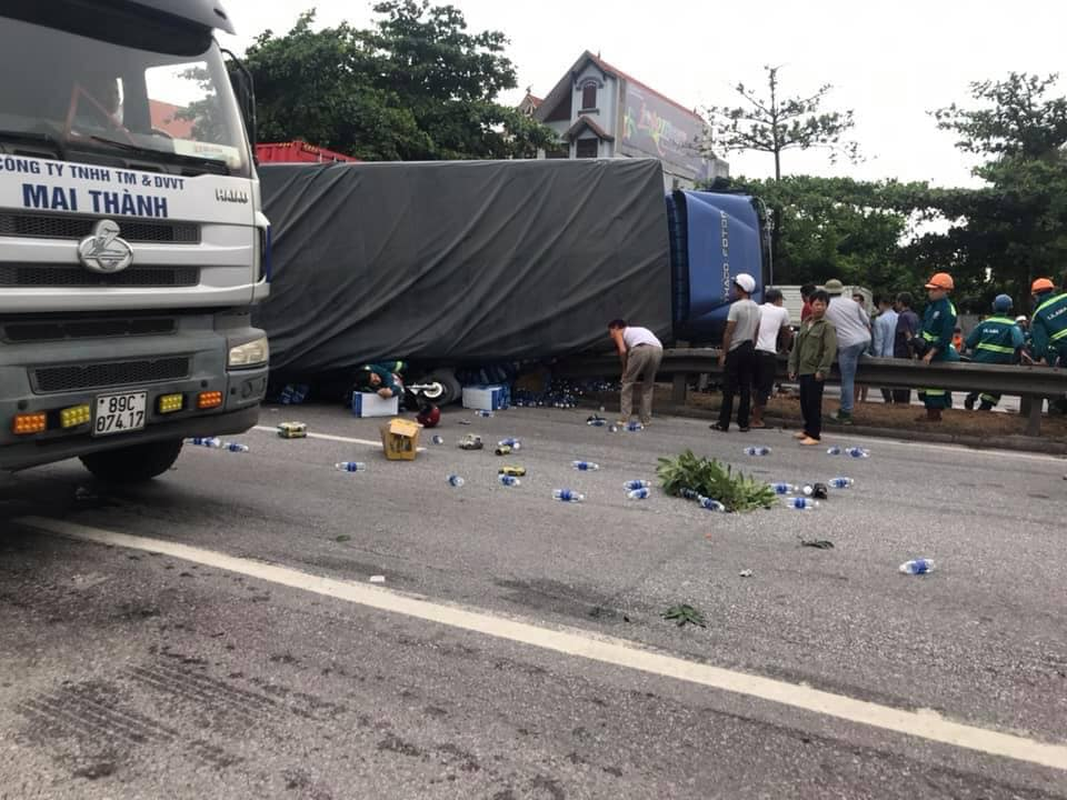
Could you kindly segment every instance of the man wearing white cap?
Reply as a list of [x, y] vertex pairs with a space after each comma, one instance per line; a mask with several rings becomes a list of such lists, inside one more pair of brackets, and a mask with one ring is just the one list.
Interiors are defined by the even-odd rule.
[[740, 401], [737, 417], [739, 429], [743, 432], [748, 432], [751, 397], [751, 388], [755, 371], [755, 344], [758, 334], [761, 313], [758, 305], [751, 298], [757, 284], [751, 275], [741, 273], [734, 278], [733, 288], [736, 301], [730, 305], [719, 361], [720, 366], [724, 368], [722, 405], [718, 422], [709, 427], [724, 432], [728, 432], [733, 410], [734, 395], [740, 390]]

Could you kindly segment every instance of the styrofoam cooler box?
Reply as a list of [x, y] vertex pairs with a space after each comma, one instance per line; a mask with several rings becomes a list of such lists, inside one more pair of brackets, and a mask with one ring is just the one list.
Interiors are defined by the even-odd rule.
[[485, 385], [481, 386], [467, 386], [462, 389], [462, 406], [469, 409], [492, 411], [507, 409], [510, 403], [510, 392], [508, 387], [503, 385]]
[[380, 396], [376, 393], [352, 392], [351, 409], [356, 416], [363, 418], [373, 417], [396, 416], [399, 412], [399, 398], [395, 396], [387, 399]]

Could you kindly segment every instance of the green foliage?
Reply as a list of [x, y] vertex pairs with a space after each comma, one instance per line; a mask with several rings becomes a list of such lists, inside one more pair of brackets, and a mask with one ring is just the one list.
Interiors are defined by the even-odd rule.
[[702, 614], [690, 605], [680, 604], [671, 607], [661, 615], [664, 619], [676, 621], [678, 626], [682, 627], [688, 623], [704, 628], [706, 627], [706, 622]]
[[826, 149], [832, 162], [841, 154], [855, 162], [859, 158], [857, 142], [842, 142], [841, 136], [854, 126], [853, 111], [823, 112], [819, 109], [832, 86], [826, 83], [809, 97], [780, 98], [778, 68], [766, 66], [768, 88], [767, 97], [761, 97], [753, 90], [740, 83], [734, 89], [744, 99], [744, 106], [712, 106], [706, 110], [713, 123], [712, 147], [722, 152], [754, 150], [774, 155], [776, 180], [781, 177], [781, 153], [788, 149]]
[[516, 87], [515, 68], [503, 52], [507, 41], [500, 32], [469, 33], [462, 12], [453, 6], [432, 6], [428, 0], [390, 0], [373, 6], [379, 17], [370, 30], [358, 30], [347, 23], [313, 31], [314, 10], [303, 14], [290, 32], [282, 37], [265, 30], [248, 50], [245, 60], [255, 80], [261, 141], [301, 139], [367, 160], [418, 160], [525, 157], [556, 140], [551, 130], [496, 102], [499, 92]]
[[740, 512], [772, 507], [775, 497], [774, 493], [766, 483], [749, 478], [740, 473], [733, 473], [732, 468], [715, 460], [697, 457], [691, 450], [686, 450], [675, 459], [660, 458], [657, 473], [664, 491], [669, 495], [679, 495], [682, 489], [690, 489], [721, 502], [727, 510]]

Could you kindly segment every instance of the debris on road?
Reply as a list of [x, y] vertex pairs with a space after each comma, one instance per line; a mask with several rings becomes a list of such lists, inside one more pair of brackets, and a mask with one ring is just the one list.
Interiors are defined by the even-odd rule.
[[829, 482], [830, 486], [836, 489], [848, 489], [854, 486], [855, 482], [852, 478], [844, 477], [834, 477]]
[[466, 434], [458, 443], [458, 447], [461, 449], [470, 451], [483, 449], [484, 445], [480, 436], [473, 434]]
[[557, 489], [553, 491], [554, 499], [564, 502], [571, 503], [582, 503], [585, 499], [585, 495], [568, 489]]
[[521, 440], [516, 438], [506, 438], [501, 440], [497, 443], [499, 447], [505, 447], [509, 448], [513, 451], [517, 451], [521, 450], [522, 444]]
[[771, 489], [778, 495], [785, 495], [794, 494], [799, 491], [799, 487], [785, 482], [773, 482], [768, 484]]
[[521, 485], [521, 481], [517, 477], [506, 474], [498, 474], [498, 479], [501, 484], [506, 487], [516, 487]]
[[598, 471], [600, 468], [599, 464], [580, 460], [576, 460], [572, 462], [572, 466], [575, 470], [582, 471]]
[[358, 472], [367, 471], [368, 468], [366, 463], [362, 462], [344, 461], [346, 462], [339, 462], [335, 464], [335, 469], [345, 472]]
[[690, 605], [682, 604], [673, 606], [661, 615], [664, 619], [676, 621], [678, 626], [681, 627], [688, 623], [704, 628], [706, 628], [706, 621], [701, 613]]
[[307, 426], [304, 422], [293, 421], [281, 423], [276, 428], [277, 434], [280, 438], [289, 439], [306, 438], [307, 434]]
[[386, 579], [384, 575], [374, 575], [369, 578], [371, 583], [384, 583]]
[[443, 437], [439, 435], [433, 435], [431, 439], [432, 444], [437, 445], [443, 445], [445, 441]]
[[829, 495], [828, 488], [824, 483], [815, 483], [813, 484], [808, 484], [803, 487], [802, 493], [807, 497], [811, 497], [820, 500], [827, 500]]
[[515, 477], [521, 477], [526, 476], [526, 467], [506, 465], [499, 469], [499, 474], [512, 476]]
[[772, 451], [769, 447], [761, 446], [751, 446], [744, 449], [744, 454], [748, 456], [756, 456], [761, 457], [770, 455]]
[[831, 541], [818, 539], [805, 539], [801, 538], [800, 541], [801, 546], [810, 547], [818, 549], [833, 549], [834, 545]]
[[650, 488], [652, 484], [650, 481], [638, 479], [634, 479], [626, 482], [623, 486], [627, 491], [631, 491], [643, 488]]
[[746, 578], [752, 577], [754, 573], [751, 569], [746, 569], [739, 572], [739, 577]]
[[495, 455], [500, 456], [504, 456], [512, 454], [512, 447], [505, 445], [498, 445], [494, 451]]
[[679, 496], [696, 501], [709, 510], [721, 510], [716, 506], [704, 505], [702, 498], [715, 498], [714, 502], [723, 506], [726, 511], [739, 512], [772, 507], [776, 496], [774, 492], [765, 482], [747, 477], [742, 473], [734, 473], [732, 468], [713, 459], [697, 457], [691, 450], [686, 450], [675, 458], [660, 458], [657, 473], [662, 489], [667, 495]]
[[447, 481], [450, 486], [457, 488], [461, 487], [465, 484], [465, 480], [460, 476], [455, 474], [451, 474], [447, 476]]
[[796, 497], [782, 501], [786, 507], [795, 510], [810, 511], [819, 508], [819, 502], [806, 497]]
[[650, 490], [647, 488], [640, 488], [629, 491], [627, 494], [628, 499], [633, 500], [646, 500], [650, 495]]
[[907, 561], [899, 567], [899, 571], [904, 574], [919, 575], [926, 574], [935, 570], [936, 566], [935, 562], [931, 559], [925, 558], [919, 558]]
[[347, 542], [351, 540], [351, 535], [342, 534], [335, 537], [335, 541], [341, 543]]

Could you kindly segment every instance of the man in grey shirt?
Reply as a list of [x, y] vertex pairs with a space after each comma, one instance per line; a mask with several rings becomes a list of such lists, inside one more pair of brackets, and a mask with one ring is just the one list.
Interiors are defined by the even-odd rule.
[[734, 279], [733, 288], [736, 300], [730, 307], [719, 360], [720, 366], [724, 368], [722, 405], [718, 423], [709, 427], [724, 432], [728, 432], [733, 410], [734, 395], [740, 390], [740, 401], [737, 417], [739, 429], [743, 432], [748, 432], [751, 397], [751, 388], [755, 371], [755, 344], [758, 334], [761, 313], [759, 307], [751, 298], [756, 286], [754, 278], [742, 272]]
[[841, 424], [851, 425], [854, 400], [854, 382], [860, 356], [867, 350], [871, 343], [871, 327], [869, 318], [861, 305], [853, 300], [842, 296], [844, 287], [841, 281], [834, 279], [827, 282], [824, 288], [831, 297], [831, 301], [825, 315], [827, 320], [833, 324], [837, 332], [838, 348], [838, 364], [841, 377], [841, 399], [840, 408], [836, 415], [831, 415], [831, 419]]

